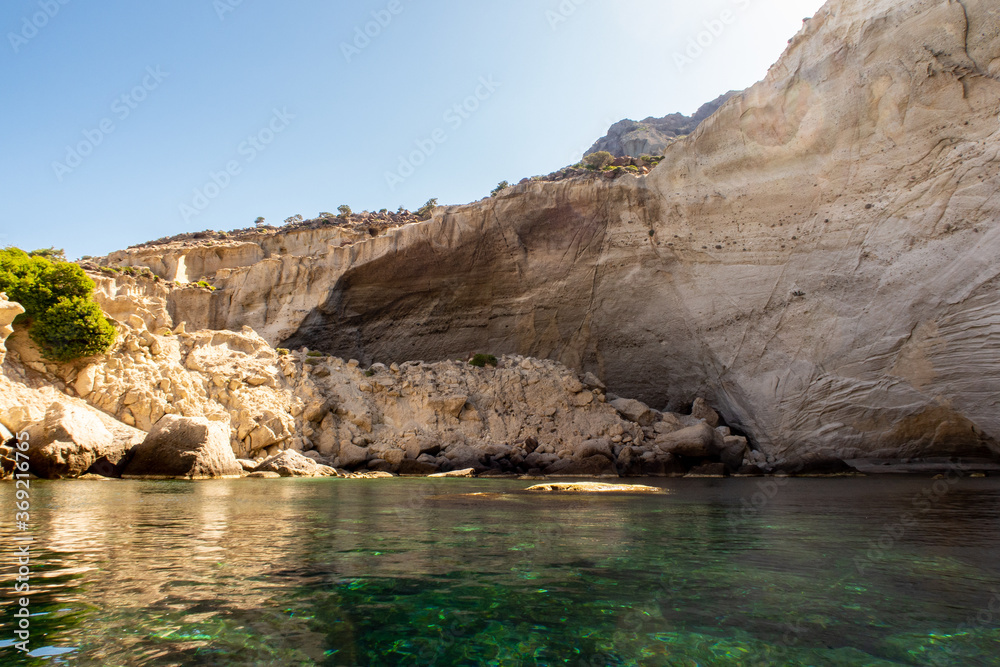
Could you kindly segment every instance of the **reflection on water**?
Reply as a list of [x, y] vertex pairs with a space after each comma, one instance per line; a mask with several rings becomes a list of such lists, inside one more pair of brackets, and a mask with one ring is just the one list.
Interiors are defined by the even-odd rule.
[[[26, 658], [11, 647], [13, 596], [0, 600], [0, 664], [154, 665], [998, 665], [1000, 657], [1000, 479], [964, 480], [927, 506], [914, 504], [931, 479], [794, 479], [759, 496], [760, 480], [663, 480], [668, 496], [521, 494], [527, 482], [503, 480], [239, 480], [216, 482], [32, 482], [34, 657]], [[9, 574], [15, 563], [12, 526], [0, 522], [0, 566]], [[14, 486], [0, 484], [0, 506], [12, 512]]]

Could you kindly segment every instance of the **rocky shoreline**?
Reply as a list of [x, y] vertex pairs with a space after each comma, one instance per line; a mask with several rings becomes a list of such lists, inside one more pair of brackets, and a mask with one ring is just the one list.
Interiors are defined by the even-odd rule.
[[[120, 337], [107, 356], [67, 365], [46, 362], [22, 331], [7, 340], [10, 350], [0, 376], [0, 438], [7, 442], [23, 430], [29, 434], [30, 473], [41, 478], [211, 479], [218, 478], [456, 476], [543, 478], [572, 477], [712, 477], [778, 474], [859, 474], [859, 469], [834, 458], [792, 463], [764, 453], [730, 429], [703, 399], [695, 400], [688, 414], [656, 410], [641, 402], [611, 394], [593, 373], [579, 374], [556, 362], [515, 355], [480, 360], [481, 366], [464, 361], [360, 364], [308, 350], [274, 350], [252, 330], [186, 332], [184, 325], [166, 329], [162, 304], [147, 298], [118, 324]], [[8, 337], [19, 306], [1, 298], [0, 339]], [[15, 464], [10, 442], [0, 448], [1, 478], [11, 476]], [[945, 472], [958, 461], [946, 459], [912, 470], [923, 473]], [[987, 461], [964, 462], [977, 472], [1000, 471], [1000, 465]], [[884, 465], [874, 472], [890, 472], [898, 467]]]

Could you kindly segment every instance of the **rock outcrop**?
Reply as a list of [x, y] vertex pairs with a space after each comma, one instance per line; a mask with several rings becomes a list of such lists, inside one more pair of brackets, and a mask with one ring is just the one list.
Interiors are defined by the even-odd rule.
[[43, 419], [31, 424], [27, 429], [30, 438], [28, 454], [32, 473], [44, 478], [72, 478], [81, 476], [103, 458], [112, 466], [116, 466], [128, 451], [123, 443], [115, 443], [112, 434], [95, 414], [84, 406], [74, 405], [66, 401], [57, 401], [49, 406]]
[[1, 367], [6, 356], [6, 348], [4, 343], [9, 336], [13, 333], [13, 329], [11, 325], [16, 317], [25, 312], [23, 307], [18, 303], [9, 301], [5, 293], [0, 292], [0, 365]]
[[720, 108], [729, 99], [739, 92], [731, 91], [700, 107], [691, 117], [678, 113], [671, 114], [661, 118], [650, 117], [638, 122], [626, 119], [612, 125], [607, 135], [598, 140], [587, 152], [587, 154], [606, 150], [615, 156], [622, 157], [626, 156], [639, 157], [645, 155], [660, 156], [666, 148], [680, 137], [688, 135]]
[[[679, 474], [706, 459], [719, 460], [721, 446], [706, 453], [675, 455], [657, 448], [657, 438], [701, 421], [692, 416], [664, 414], [637, 401], [615, 398], [608, 403], [604, 383], [590, 373], [580, 375], [553, 361], [511, 356], [496, 360], [497, 366], [478, 368], [466, 362], [376, 364], [369, 366], [307, 350], [276, 351], [251, 329], [224, 331], [149, 330], [164, 324], [165, 294], [120, 297], [120, 286], [101, 285], [101, 295], [119, 316], [119, 336], [107, 356], [63, 365], [45, 361], [23, 331], [12, 337], [10, 368], [20, 381], [0, 378], [11, 391], [0, 393], [0, 420], [14, 432], [28, 428], [33, 450], [32, 471], [43, 477], [77, 477], [89, 471], [108, 476], [152, 478], [199, 478], [243, 475], [293, 477], [425, 474], [470, 470], [481, 473], [576, 475]], [[744, 465], [742, 451], [732, 458], [731, 472]], [[703, 426], [721, 442], [726, 433]]]
[[[679, 413], [702, 392], [728, 424], [751, 436], [758, 463], [789, 466], [832, 459], [997, 455], [1000, 436], [1000, 296], [1000, 132], [996, 101], [1000, 95], [1000, 8], [983, 0], [833, 0], [808, 21], [764, 80], [728, 101], [689, 135], [667, 146], [663, 160], [647, 177], [576, 177], [556, 182], [526, 181], [480, 203], [436, 209], [433, 220], [388, 229], [374, 237], [342, 240], [331, 231], [315, 229], [201, 249], [139, 248], [114, 255], [113, 262], [148, 266], [170, 280], [210, 280], [217, 291], [171, 289], [167, 309], [174, 321], [193, 328], [234, 329], [249, 325], [273, 346], [306, 347], [363, 362], [439, 361], [478, 352], [548, 358], [600, 377], [614, 393]], [[338, 453], [357, 463], [368, 431], [363, 418], [349, 444], [337, 439]], [[670, 454], [658, 449], [656, 465], [671, 467]], [[441, 403], [442, 421], [453, 411], [465, 407]], [[267, 419], [276, 440], [285, 436], [275, 420]], [[462, 450], [455, 464], [474, 458]], [[636, 462], [630, 453], [615, 466]]]
[[[0, 465], [0, 479], [8, 477], [13, 469], [13, 451], [4, 443], [18, 433], [28, 433], [30, 472], [38, 476], [53, 478], [78, 477], [91, 472], [107, 476], [116, 475], [119, 465], [132, 447], [143, 439], [144, 434], [89, 406], [81, 400], [68, 396], [55, 385], [39, 378], [26, 384], [28, 374], [32, 372], [24, 363], [16, 350], [9, 359], [4, 346], [12, 332], [10, 324], [16, 316], [24, 311], [20, 304], [8, 301], [0, 292]], [[46, 370], [45, 364], [33, 362], [42, 371]], [[40, 359], [35, 349], [32, 359]], [[30, 341], [17, 347], [30, 346]], [[15, 377], [7, 376], [10, 371]]]

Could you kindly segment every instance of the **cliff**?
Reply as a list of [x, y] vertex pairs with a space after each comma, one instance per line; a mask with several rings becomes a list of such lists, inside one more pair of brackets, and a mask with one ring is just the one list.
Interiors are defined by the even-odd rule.
[[701, 123], [712, 115], [731, 97], [738, 94], [738, 91], [731, 91], [703, 105], [690, 117], [677, 113], [671, 114], [661, 118], [649, 117], [641, 121], [626, 119], [612, 125], [607, 135], [598, 140], [585, 154], [601, 151], [607, 151], [616, 156], [625, 156], [640, 157], [644, 155], [659, 156], [674, 141], [693, 132]]
[[997, 102], [1000, 92], [1000, 6], [980, 0], [833, 0], [807, 22], [763, 81], [729, 100], [690, 135], [667, 146], [663, 162], [647, 177], [577, 177], [557, 182], [523, 182], [495, 198], [437, 210], [432, 220], [379, 231], [375, 237], [344, 240], [333, 229], [276, 232], [260, 240], [195, 246], [138, 248], [113, 254], [107, 262], [150, 267], [168, 280], [210, 280], [218, 291], [169, 288], [169, 316], [194, 328], [237, 329], [247, 324], [273, 345], [312, 348], [365, 363], [452, 359], [475, 351], [549, 358], [604, 379], [611, 391], [678, 411], [702, 392], [767, 455], [791, 460], [997, 453], [1000, 434], [1000, 301], [1000, 248]]

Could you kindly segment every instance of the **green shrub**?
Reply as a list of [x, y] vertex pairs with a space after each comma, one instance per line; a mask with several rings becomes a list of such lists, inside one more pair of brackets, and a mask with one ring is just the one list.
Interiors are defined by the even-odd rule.
[[438, 198], [432, 198], [427, 201], [424, 206], [419, 209], [416, 214], [421, 221], [431, 219], [433, 209], [437, 206]]
[[282, 356], [286, 356], [290, 354], [290, 350], [286, 348], [277, 348], [276, 350], [277, 354]]
[[60, 257], [61, 253], [53, 249], [28, 253], [16, 248], [0, 249], [0, 291], [5, 292], [11, 300], [19, 302], [27, 311], [18, 319], [30, 320], [30, 336], [41, 348], [46, 359], [63, 362], [106, 352], [115, 339], [116, 330], [91, 297], [95, 284], [77, 264], [51, 260], [47, 257]]
[[317, 351], [311, 351], [307, 353], [307, 357], [321, 357], [325, 356], [324, 353]]
[[347, 217], [352, 215], [352, 210], [350, 206], [345, 204], [343, 204], [338, 207], [338, 211], [341, 217]]
[[61, 297], [89, 297], [96, 286], [79, 265], [62, 262], [54, 263], [42, 256], [29, 254], [17, 248], [8, 248], [0, 251], [0, 291], [6, 292], [9, 299], [20, 303], [26, 310], [24, 317], [34, 319], [56, 304]]
[[364, 375], [367, 377], [372, 377], [376, 375], [376, 371], [374, 369], [370, 368], [369, 369], [365, 371]]
[[208, 289], [211, 291], [215, 291], [215, 288], [210, 284], [206, 281], [203, 280], [196, 283], [198, 287]]
[[43, 351], [45, 357], [54, 361], [63, 362], [104, 353], [113, 344], [117, 332], [111, 321], [105, 317], [99, 306], [89, 298], [76, 296], [60, 298], [56, 304], [34, 320], [30, 333], [31, 338]]
[[583, 162], [588, 168], [596, 170], [601, 170], [610, 165], [614, 161], [614, 157], [609, 151], [599, 151], [585, 156]]
[[468, 362], [471, 366], [482, 368], [488, 365], [495, 367], [498, 365], [498, 361], [496, 357], [492, 355], [482, 354], [477, 354]]
[[497, 185], [495, 189], [491, 191], [491, 197], [495, 197], [510, 187], [511, 187], [509, 181], [503, 180]]

